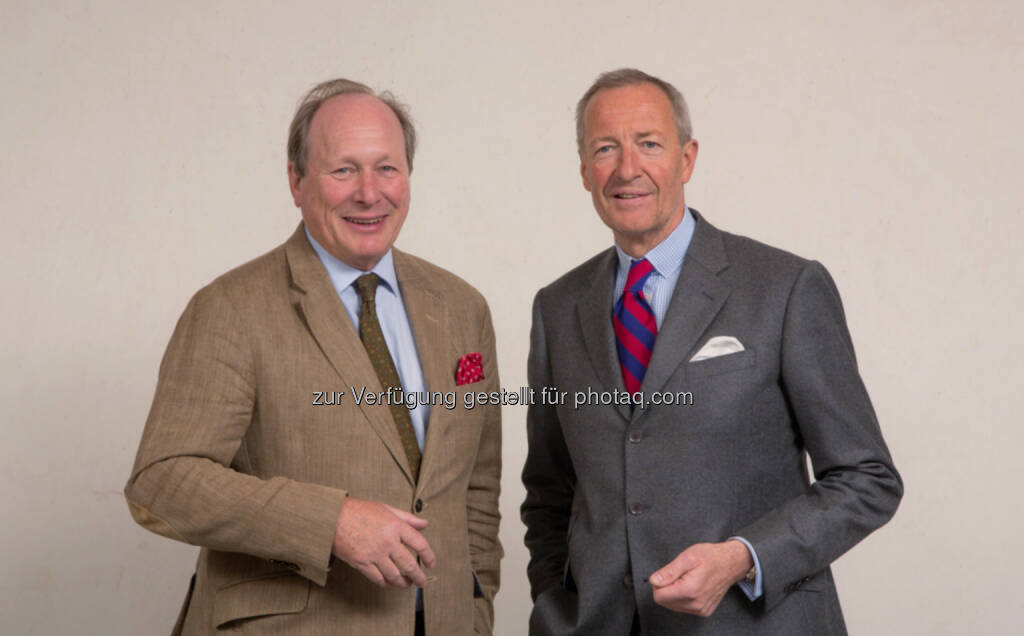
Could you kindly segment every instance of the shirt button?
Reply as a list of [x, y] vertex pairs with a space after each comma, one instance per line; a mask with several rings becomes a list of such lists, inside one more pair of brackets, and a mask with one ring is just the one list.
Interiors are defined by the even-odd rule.
[[631, 430], [628, 435], [628, 440], [632, 443], [638, 443], [643, 439], [643, 435], [642, 431], [638, 430]]
[[634, 583], [633, 582], [633, 578], [630, 574], [626, 574], [623, 579], [623, 585], [627, 588], [633, 588]]
[[419, 513], [423, 510], [424, 504], [422, 500], [422, 499], [417, 499], [415, 502], [414, 507], [414, 512]]
[[644, 509], [644, 505], [638, 502], [634, 502], [629, 504], [628, 508], [630, 515], [639, 515], [643, 513]]

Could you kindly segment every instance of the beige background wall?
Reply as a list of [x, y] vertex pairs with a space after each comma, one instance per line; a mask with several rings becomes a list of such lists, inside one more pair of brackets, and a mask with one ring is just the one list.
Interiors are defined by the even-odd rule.
[[[1008, 634], [1021, 629], [1021, 491], [1024, 270], [1021, 266], [1021, 134], [1024, 7], [1018, 2], [551, 2], [309, 2], [294, 10], [279, 2], [3, 2], [0, 11], [0, 190], [3, 234], [0, 405], [0, 634], [155, 634], [169, 632], [193, 566], [195, 549], [148, 534], [131, 522], [122, 495], [167, 339], [190, 294], [218, 274], [283, 242], [298, 221], [285, 180], [284, 133], [297, 97], [316, 81], [340, 74], [393, 90], [410, 105], [423, 137], [413, 181], [413, 208], [398, 245], [461, 274], [485, 293], [495, 314], [503, 385], [524, 384], [531, 298], [536, 289], [611, 243], [579, 182], [571, 119], [573, 103], [599, 71], [632, 64], [675, 82], [689, 98], [701, 151], [687, 200], [720, 226], [825, 262], [840, 285], [863, 373], [908, 492], [895, 520], [837, 563], [835, 572], [852, 634]], [[496, 603], [499, 636], [523, 634], [529, 605], [519, 508], [525, 443], [524, 409], [505, 409], [504, 586]]]

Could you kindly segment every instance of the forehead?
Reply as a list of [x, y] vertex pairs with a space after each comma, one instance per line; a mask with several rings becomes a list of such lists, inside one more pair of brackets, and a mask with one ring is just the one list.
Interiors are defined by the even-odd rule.
[[634, 132], [655, 132], [668, 133], [674, 130], [675, 125], [670, 101], [663, 91], [653, 84], [645, 83], [610, 89], [601, 90], [594, 94], [587, 105], [584, 116], [586, 138], [615, 133], [624, 130]]
[[375, 97], [364, 94], [347, 94], [333, 97], [325, 101], [316, 112], [310, 124], [309, 135], [310, 147], [329, 152], [353, 152], [364, 148], [377, 151], [394, 151], [397, 144], [399, 153], [404, 152], [404, 138], [399, 120], [388, 106]]

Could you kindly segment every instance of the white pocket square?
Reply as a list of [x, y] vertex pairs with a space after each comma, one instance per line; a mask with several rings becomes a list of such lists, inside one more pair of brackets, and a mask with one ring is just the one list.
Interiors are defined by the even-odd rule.
[[699, 351], [691, 358], [690, 362], [695, 362], [707, 359], [744, 351], [745, 349], [741, 343], [735, 337], [729, 336], [716, 336], [709, 339]]

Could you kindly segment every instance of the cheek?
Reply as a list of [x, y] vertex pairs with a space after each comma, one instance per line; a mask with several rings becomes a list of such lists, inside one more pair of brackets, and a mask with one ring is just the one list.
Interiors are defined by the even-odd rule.
[[410, 190], [408, 185], [408, 181], [404, 180], [400, 182], [388, 182], [379, 187], [381, 192], [394, 207], [404, 210], [408, 208], [410, 199]]
[[331, 208], [336, 206], [345, 201], [350, 195], [352, 191], [352, 187], [343, 182], [331, 179], [326, 179], [321, 184], [321, 186], [315, 194], [315, 199], [321, 206]]
[[600, 194], [608, 180], [611, 170], [605, 166], [597, 165], [588, 170], [585, 177], [591, 191], [596, 194]]
[[685, 178], [680, 172], [674, 172], [673, 173], [666, 175], [666, 187], [673, 200], [681, 199], [683, 194], [683, 185]]

